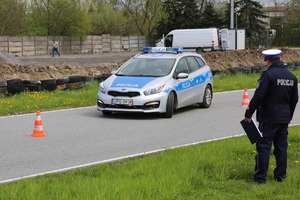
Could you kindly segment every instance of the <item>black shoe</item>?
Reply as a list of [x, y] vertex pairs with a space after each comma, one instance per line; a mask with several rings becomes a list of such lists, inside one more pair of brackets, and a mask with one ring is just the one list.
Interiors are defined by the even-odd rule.
[[278, 176], [274, 176], [274, 180], [278, 182], [282, 182], [286, 177], [287, 176], [282, 177]]
[[258, 180], [252, 179], [252, 183], [255, 184], [265, 184], [265, 181], [261, 180]]

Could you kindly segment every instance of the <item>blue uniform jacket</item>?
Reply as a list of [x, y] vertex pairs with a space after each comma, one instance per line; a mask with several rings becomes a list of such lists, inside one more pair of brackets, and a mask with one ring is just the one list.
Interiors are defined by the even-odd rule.
[[279, 61], [272, 64], [267, 70], [263, 72], [260, 78], [257, 83], [256, 90], [245, 113], [245, 117], [251, 118], [253, 114], [257, 109], [257, 121], [275, 124], [289, 123], [292, 119], [295, 108], [298, 101], [298, 87], [297, 78], [289, 71], [285, 67], [283, 62]]

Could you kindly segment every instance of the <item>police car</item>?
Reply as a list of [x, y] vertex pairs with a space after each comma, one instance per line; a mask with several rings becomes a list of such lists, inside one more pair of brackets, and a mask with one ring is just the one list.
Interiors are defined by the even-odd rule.
[[107, 79], [99, 85], [99, 89], [97, 97], [97, 109], [105, 114], [110, 114], [113, 112], [133, 112], [156, 113], [161, 113], [164, 117], [171, 118], [176, 109], [194, 104], [198, 104], [202, 107], [207, 108], [211, 106], [213, 90], [212, 74], [210, 68], [199, 54], [188, 52], [183, 52], [183, 48], [155, 47], [144, 47], [141, 53], [135, 56], [129, 60], [123, 65]]

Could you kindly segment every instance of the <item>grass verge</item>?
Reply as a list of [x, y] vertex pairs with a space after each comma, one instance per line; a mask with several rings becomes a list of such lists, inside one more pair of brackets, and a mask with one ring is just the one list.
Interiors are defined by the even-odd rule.
[[14, 96], [0, 98], [0, 115], [4, 115], [20, 113], [28, 113], [35, 112], [38, 110], [42, 111], [46, 110], [50, 110], [70, 108], [86, 106], [91, 106], [96, 104], [97, 93], [99, 84], [100, 83], [95, 81], [93, 82], [89, 82], [85, 83], [84, 88], [79, 90], [64, 91], [60, 90], [56, 90], [53, 92], [44, 91], [40, 92], [23, 92], [19, 94], [13, 95]]
[[300, 185], [300, 166], [299, 162], [300, 152], [300, 126], [289, 127], [288, 166], [288, 177], [283, 183], [274, 182], [272, 173], [276, 162], [273, 155], [271, 155], [270, 164], [266, 185], [258, 185], [250, 183], [253, 174], [254, 166], [255, 146], [251, 144], [246, 136], [207, 143], [181, 148], [166, 151], [158, 153], [120, 161], [113, 163], [78, 169], [60, 174], [56, 174], [22, 180], [14, 183], [0, 185], [0, 199], [28, 200], [37, 199], [58, 199], [62, 200], [77, 199], [141, 199], [145, 200], [150, 199], [160, 200], [175, 199], [220, 199], [224, 200], [241, 199], [263, 199], [261, 200], [300, 199], [299, 189]]
[[[217, 74], [217, 75], [213, 77], [214, 91], [215, 92], [219, 92], [235, 90], [240, 90], [246, 88], [255, 88], [258, 80], [261, 75], [261, 74], [254, 73], [252, 74], [248, 74], [238, 73], [234, 75], [229, 75], [224, 73], [222, 74]], [[300, 70], [291, 70], [291, 71], [297, 78], [299, 84]]]

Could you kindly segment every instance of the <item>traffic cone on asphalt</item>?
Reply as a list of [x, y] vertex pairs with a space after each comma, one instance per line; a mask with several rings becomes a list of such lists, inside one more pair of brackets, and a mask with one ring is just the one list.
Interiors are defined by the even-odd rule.
[[43, 129], [42, 122], [40, 114], [40, 111], [37, 111], [35, 123], [33, 133], [31, 136], [32, 137], [45, 137], [48, 135], [45, 135]]
[[248, 107], [250, 102], [249, 99], [247, 88], [246, 87], [244, 91], [243, 100], [241, 106], [242, 107]]

